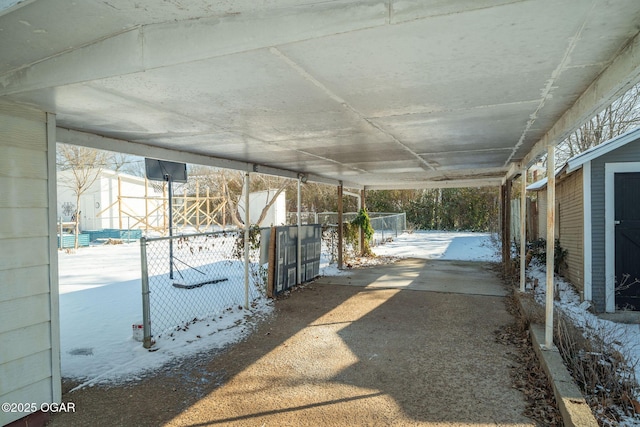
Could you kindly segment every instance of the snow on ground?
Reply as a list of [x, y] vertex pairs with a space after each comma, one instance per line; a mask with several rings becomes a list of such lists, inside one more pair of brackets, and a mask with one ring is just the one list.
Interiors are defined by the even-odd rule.
[[[591, 307], [589, 302], [580, 302], [580, 297], [574, 288], [561, 277], [555, 275], [554, 284], [558, 290], [559, 300], [554, 302], [554, 306], [573, 321], [575, 325], [580, 327], [592, 336], [606, 337], [606, 341], [610, 343], [624, 356], [635, 371], [636, 380], [640, 385], [640, 325], [618, 323], [599, 318], [587, 310]], [[538, 283], [537, 287], [533, 290], [536, 301], [541, 305], [545, 306], [546, 284], [546, 267], [539, 263], [533, 263], [527, 272], [527, 276], [533, 280], [537, 279]], [[623, 426], [640, 426], [640, 419], [627, 417], [618, 425]], [[640, 396], [635, 396], [636, 400], [640, 400]]]
[[425, 259], [458, 260], [480, 261], [499, 262], [498, 251], [494, 244], [490, 233], [458, 232], [424, 231], [417, 231], [412, 233], [406, 233], [399, 235], [394, 241], [372, 248], [375, 254], [381, 256], [411, 257]]
[[255, 301], [249, 311], [236, 307], [226, 311], [223, 316], [210, 316], [201, 321], [190, 324], [185, 332], [159, 339], [155, 347], [158, 351], [150, 352], [143, 348], [140, 342], [133, 339], [132, 326], [142, 322], [140, 249], [139, 242], [129, 244], [96, 246], [80, 249], [75, 253], [60, 252], [59, 257], [59, 272], [62, 376], [79, 380], [84, 385], [134, 379], [177, 358], [224, 346], [241, 339], [250, 331], [249, 317], [260, 317], [270, 312], [272, 306], [264, 299]]
[[[138, 241], [119, 245], [92, 246], [78, 249], [75, 253], [59, 252], [59, 261], [61, 344], [62, 377], [73, 378], [81, 382], [80, 386], [134, 380], [174, 360], [208, 350], [219, 348], [240, 340], [251, 331], [252, 319], [268, 315], [273, 307], [266, 299], [256, 300], [250, 312], [236, 307], [220, 316], [216, 315], [189, 325], [186, 331], [160, 337], [156, 345], [157, 351], [150, 352], [132, 338], [132, 326], [142, 322], [140, 247]], [[489, 234], [454, 232], [417, 232], [398, 236], [396, 240], [374, 248], [375, 254], [391, 257], [413, 257], [435, 259], [497, 261], [497, 252], [493, 245]], [[323, 256], [320, 268], [320, 275], [349, 274], [332, 265]]]

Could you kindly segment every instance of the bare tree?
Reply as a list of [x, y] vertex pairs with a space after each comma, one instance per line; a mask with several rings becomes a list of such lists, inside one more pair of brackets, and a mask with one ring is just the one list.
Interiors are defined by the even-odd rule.
[[[244, 172], [212, 168], [201, 166], [193, 166], [190, 172], [190, 187], [189, 191], [194, 191], [195, 185], [194, 181], [198, 180], [200, 185], [206, 186], [226, 204], [230, 218], [234, 225], [240, 228], [244, 227], [244, 220], [240, 217], [238, 207], [239, 201], [243, 191], [244, 177]], [[289, 179], [260, 174], [252, 174], [250, 191], [275, 190], [273, 194], [268, 196], [265, 204], [262, 208], [260, 216], [257, 221], [257, 225], [261, 225], [265, 219], [270, 209], [275, 203], [280, 195], [290, 186], [293, 181]]]
[[76, 198], [75, 211], [73, 215], [75, 236], [74, 243], [74, 249], [78, 248], [79, 223], [80, 219], [80, 198], [94, 183], [107, 163], [108, 155], [105, 151], [98, 150], [90, 148], [64, 144], [57, 144], [57, 166], [59, 170], [70, 170], [72, 175], [68, 178], [62, 178], [60, 183], [71, 189]]
[[599, 113], [586, 122], [569, 136], [566, 140], [559, 144], [557, 148], [557, 156], [560, 164], [574, 156], [583, 152], [608, 140], [624, 133], [640, 125], [640, 84], [634, 86], [619, 98]]

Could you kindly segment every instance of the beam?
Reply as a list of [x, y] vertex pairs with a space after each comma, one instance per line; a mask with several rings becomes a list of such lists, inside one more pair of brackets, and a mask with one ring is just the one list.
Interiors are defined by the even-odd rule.
[[612, 61], [610, 65], [601, 73], [554, 125], [533, 147], [520, 163], [529, 166], [545, 153], [549, 145], [556, 145], [565, 139], [569, 134], [612, 102], [626, 91], [640, 81], [640, 33], [638, 33]]
[[[106, 137], [94, 134], [57, 127], [56, 132], [57, 142], [122, 153], [144, 157], [149, 157], [178, 162], [202, 165], [220, 168], [278, 176], [293, 179], [297, 179], [302, 172], [276, 168], [252, 163], [216, 157], [179, 150], [160, 147], [119, 139]], [[332, 185], [336, 185], [339, 181], [313, 174], [304, 173], [308, 181]], [[350, 187], [359, 189], [363, 186], [356, 184], [349, 184]]]
[[387, 2], [327, 2], [315, 4], [311, 7], [278, 8], [272, 11], [252, 14], [217, 16], [173, 22], [141, 25], [73, 49], [59, 53], [35, 63], [29, 64], [0, 76], [0, 96], [130, 74], [197, 61], [359, 30], [387, 25], [389, 13]]
[[502, 184], [503, 177], [497, 177], [495, 178], [483, 178], [473, 179], [474, 178], [454, 180], [431, 181], [409, 182], [405, 184], [383, 184], [365, 185], [364, 190], [390, 190], [413, 189], [426, 189], [449, 188], [463, 188], [486, 187], [498, 187]]

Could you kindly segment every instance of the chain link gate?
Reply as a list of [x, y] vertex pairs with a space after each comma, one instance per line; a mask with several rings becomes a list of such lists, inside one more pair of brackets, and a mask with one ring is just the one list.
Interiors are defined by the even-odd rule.
[[[225, 231], [155, 238], [144, 238], [140, 240], [141, 250], [144, 347], [149, 348], [153, 343], [152, 337], [156, 340], [166, 333], [173, 331], [194, 320], [221, 313], [229, 308], [244, 305], [246, 296], [245, 286], [244, 231]], [[250, 269], [248, 293], [248, 300], [252, 301], [264, 295], [264, 279], [263, 268], [259, 263], [259, 232], [250, 243]]]

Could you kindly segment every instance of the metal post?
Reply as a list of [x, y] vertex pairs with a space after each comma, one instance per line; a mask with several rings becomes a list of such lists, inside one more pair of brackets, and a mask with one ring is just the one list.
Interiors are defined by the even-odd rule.
[[122, 203], [121, 182], [121, 178], [122, 177], [118, 176], [118, 211], [119, 225], [119, 229], [122, 230], [123, 229], [122, 220]]
[[[169, 232], [169, 237], [173, 236], [173, 216], [172, 212], [173, 202], [172, 182], [171, 175], [165, 175], [165, 179], [168, 183], [168, 202]], [[169, 246], [170, 252], [169, 256], [170, 260], [170, 278], [172, 281], [174, 277], [173, 270], [173, 239], [171, 238], [169, 240]]]
[[245, 309], [249, 308], [249, 250], [250, 242], [249, 243], [250, 236], [250, 199], [249, 195], [250, 181], [250, 176], [249, 172], [246, 172], [245, 177], [245, 219], [244, 242], [244, 251], [245, 263], [244, 268], [245, 296]]
[[527, 168], [524, 168], [521, 176], [521, 189], [520, 212], [520, 291], [525, 292], [526, 276], [526, 218], [527, 220], [526, 211], [526, 198], [527, 176]]
[[338, 198], [337, 202], [338, 212], [338, 220], [337, 218], [338, 226], [338, 245], [337, 243], [338, 251], [338, 269], [343, 269], [343, 223], [343, 186], [341, 181], [338, 187]]
[[297, 184], [297, 285], [302, 283], [302, 238], [301, 206], [301, 193], [302, 177], [299, 176]]
[[554, 299], [554, 278], [555, 222], [555, 146], [549, 144], [547, 158], [547, 231], [546, 254], [546, 296], [545, 307], [546, 311], [545, 326], [545, 347], [549, 349], [553, 348], [553, 321]]
[[143, 330], [143, 344], [144, 348], [150, 348], [152, 344], [151, 339], [150, 314], [150, 297], [147, 261], [147, 253], [146, 249], [147, 245], [147, 239], [143, 236], [140, 240], [141, 251], [142, 293]]
[[[365, 236], [362, 227], [359, 227], [359, 237], [358, 241], [359, 245], [359, 249], [360, 255], [364, 255], [365, 249]], [[366, 207], [366, 196], [365, 191], [366, 190], [362, 189], [358, 198], [359, 204], [359, 209], [365, 209]]]

